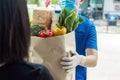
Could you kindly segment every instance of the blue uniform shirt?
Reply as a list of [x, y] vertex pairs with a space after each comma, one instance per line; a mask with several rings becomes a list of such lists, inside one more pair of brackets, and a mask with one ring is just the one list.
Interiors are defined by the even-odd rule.
[[[95, 27], [92, 22], [90, 22], [87, 18], [83, 18], [86, 20], [81, 24], [79, 24], [79, 25], [75, 32], [76, 47], [76, 51], [78, 54], [86, 56], [86, 54], [85, 49], [89, 48], [93, 48], [97, 50], [97, 36]], [[76, 80], [86, 80], [86, 79], [87, 74], [86, 76], [87, 69], [86, 68], [81, 66], [77, 66], [76, 69]], [[82, 18], [84, 17], [80, 16], [78, 17], [82, 17]]]

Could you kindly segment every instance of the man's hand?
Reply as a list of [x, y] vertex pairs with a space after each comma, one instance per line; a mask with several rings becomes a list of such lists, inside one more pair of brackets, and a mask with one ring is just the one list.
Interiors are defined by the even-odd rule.
[[68, 51], [70, 52], [67, 54], [71, 54], [73, 56], [63, 57], [62, 60], [61, 64], [63, 67], [62, 68], [66, 70], [68, 72], [72, 70], [73, 69], [78, 65], [84, 66], [85, 62], [85, 56], [79, 55], [72, 51]]

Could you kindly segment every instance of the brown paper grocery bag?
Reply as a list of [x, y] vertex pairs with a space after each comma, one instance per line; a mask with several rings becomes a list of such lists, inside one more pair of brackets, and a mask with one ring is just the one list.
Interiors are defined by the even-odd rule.
[[52, 18], [52, 11], [50, 9], [46, 8], [43, 8], [42, 7], [34, 9], [33, 14], [32, 24], [34, 25], [38, 25], [42, 27], [47, 27], [49, 30], [51, 28]]
[[49, 70], [54, 78], [54, 80], [75, 80], [75, 70], [72, 71], [68, 73], [63, 70], [61, 65], [60, 64], [61, 59], [63, 56], [67, 56], [67, 53], [64, 51], [71, 50], [75, 50], [75, 43], [74, 32], [70, 33], [65, 35], [59, 36], [48, 38], [32, 37], [31, 38], [31, 46], [30, 48], [33, 55], [34, 57], [35, 55], [34, 62], [39, 63], [41, 63], [45, 65]]

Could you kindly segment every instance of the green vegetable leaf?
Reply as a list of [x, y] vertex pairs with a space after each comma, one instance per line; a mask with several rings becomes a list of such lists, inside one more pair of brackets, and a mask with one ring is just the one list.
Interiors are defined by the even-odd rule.
[[31, 35], [33, 36], [37, 36], [39, 31], [41, 31], [43, 28], [38, 25], [33, 25], [30, 27], [31, 31]]
[[74, 20], [72, 31], [76, 30], [76, 29], [78, 26], [79, 22], [79, 18], [78, 18]]
[[73, 13], [71, 13], [65, 20], [65, 25], [67, 29], [67, 33], [71, 32], [72, 28], [72, 24], [73, 20], [72, 17], [73, 19], [72, 15], [73, 17]]
[[74, 31], [78, 26], [78, 24], [82, 24], [84, 21], [84, 19], [80, 18], [78, 18], [74, 11], [70, 11], [70, 10], [64, 8], [62, 11], [61, 15], [60, 13], [58, 24], [60, 27], [63, 26], [67, 28], [67, 33]]
[[84, 20], [83, 18], [76, 18], [73, 25], [72, 31], [76, 30], [79, 24], [81, 24], [85, 21]]

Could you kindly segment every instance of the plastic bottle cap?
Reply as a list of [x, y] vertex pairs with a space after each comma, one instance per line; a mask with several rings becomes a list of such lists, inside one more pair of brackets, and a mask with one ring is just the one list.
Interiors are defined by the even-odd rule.
[[61, 13], [61, 10], [55, 10], [55, 13], [59, 13], [57, 14]]

